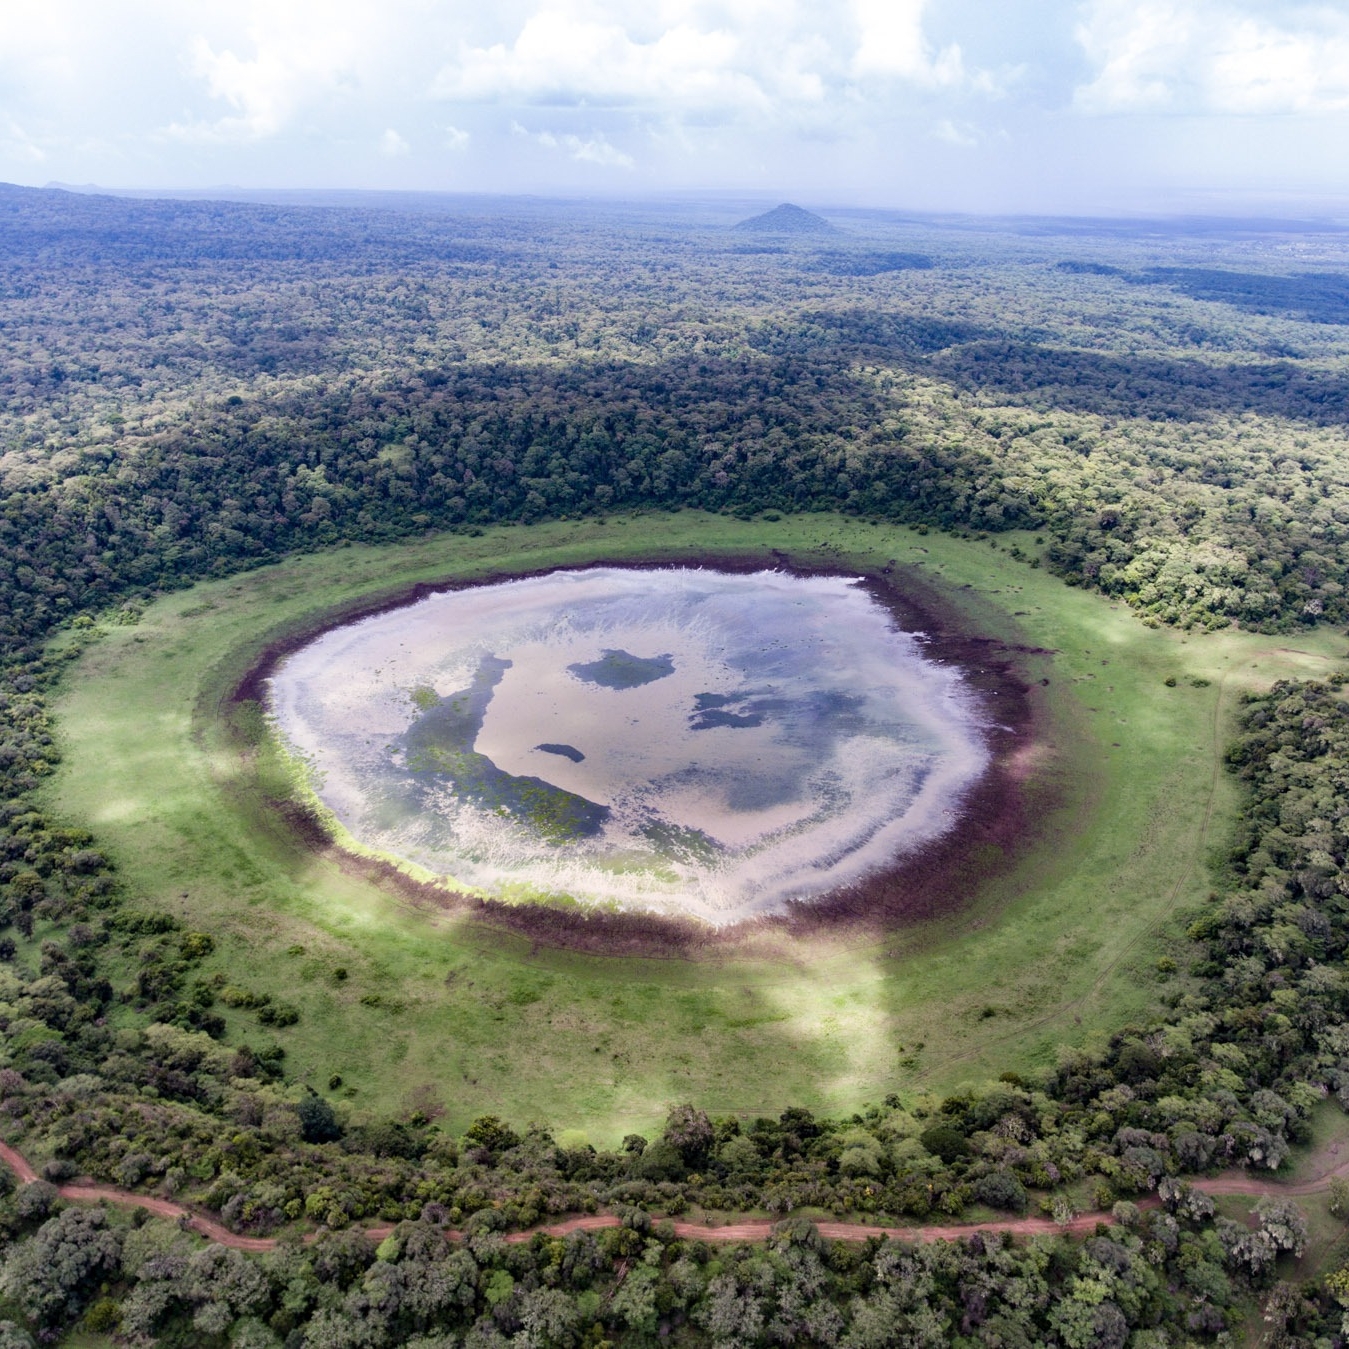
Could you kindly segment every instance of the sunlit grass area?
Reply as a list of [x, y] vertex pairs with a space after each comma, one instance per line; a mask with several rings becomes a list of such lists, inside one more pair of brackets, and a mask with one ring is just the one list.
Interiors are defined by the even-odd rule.
[[[838, 1114], [897, 1091], [939, 1090], [1052, 1061], [1060, 1046], [1082, 1044], [1149, 1010], [1179, 974], [1156, 968], [1209, 888], [1208, 861], [1228, 832], [1238, 797], [1219, 760], [1241, 689], [1330, 670], [1344, 639], [1328, 632], [1290, 638], [1148, 630], [1124, 607], [1065, 585], [1006, 550], [1037, 551], [1029, 536], [978, 542], [813, 514], [769, 523], [684, 512], [432, 536], [403, 546], [336, 548], [181, 592], [155, 603], [135, 627], [110, 626], [72, 668], [57, 707], [63, 763], [47, 792], [54, 811], [94, 827], [132, 895], [218, 937], [212, 964], [236, 983], [296, 1005], [299, 1024], [270, 1032], [245, 1011], [229, 1013], [231, 1041], [284, 1043], [289, 1071], [323, 1091], [334, 1073], [353, 1111], [386, 1110], [437, 1100], [457, 1125], [483, 1112], [584, 1130], [598, 1144], [653, 1125], [672, 1101], [692, 1100], [713, 1113], [772, 1114], [792, 1103]], [[1044, 680], [1046, 736], [1024, 768], [1056, 801], [1034, 846], [971, 893], [952, 919], [898, 930], [861, 948], [822, 936], [799, 942], [773, 958], [621, 959], [547, 948], [454, 913], [418, 906], [305, 847], [264, 800], [274, 764], [265, 747], [242, 753], [227, 696], [264, 647], [325, 614], [422, 581], [505, 574], [601, 559], [751, 554], [770, 561], [772, 548], [805, 563], [908, 569], [984, 634], [1048, 653], [1026, 658]]]

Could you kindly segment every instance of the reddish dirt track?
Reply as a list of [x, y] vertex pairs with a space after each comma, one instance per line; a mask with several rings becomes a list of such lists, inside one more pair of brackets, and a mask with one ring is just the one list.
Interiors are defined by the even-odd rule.
[[[1076, 1216], [1064, 1225], [1042, 1216], [994, 1220], [982, 1223], [892, 1227], [825, 1221], [815, 1223], [822, 1236], [834, 1240], [863, 1241], [874, 1236], [910, 1241], [957, 1240], [977, 1232], [1009, 1232], [1018, 1236], [1090, 1233], [1100, 1223], [1114, 1223], [1110, 1213], [1093, 1212]], [[105, 1202], [141, 1208], [158, 1217], [177, 1220], [211, 1241], [239, 1250], [259, 1252], [276, 1248], [277, 1239], [239, 1236], [203, 1213], [171, 1200], [149, 1196], [112, 1186], [77, 1181], [57, 1186], [61, 1198], [76, 1202]], [[1349, 1159], [1313, 1179], [1295, 1184], [1259, 1181], [1241, 1173], [1194, 1181], [1194, 1187], [1212, 1195], [1305, 1196], [1326, 1190], [1333, 1179], [1349, 1177]], [[767, 1240], [775, 1223], [769, 1220], [753, 1220], [719, 1226], [677, 1220], [673, 1225], [678, 1238], [720, 1242], [749, 1242]], [[579, 1231], [619, 1226], [620, 1218], [604, 1214], [576, 1217], [504, 1236], [511, 1243], [527, 1242], [536, 1232], [558, 1237]], [[26, 1158], [12, 1147], [0, 1141], [0, 1158], [24, 1185], [39, 1178]], [[370, 1239], [379, 1241], [394, 1229], [388, 1224], [361, 1229]], [[1156, 1199], [1142, 1201], [1142, 1208], [1156, 1204]], [[459, 1239], [459, 1232], [447, 1232], [447, 1239]], [[1338, 1145], [1328, 1155], [1337, 1160]], [[304, 1240], [314, 1240], [312, 1232]]]

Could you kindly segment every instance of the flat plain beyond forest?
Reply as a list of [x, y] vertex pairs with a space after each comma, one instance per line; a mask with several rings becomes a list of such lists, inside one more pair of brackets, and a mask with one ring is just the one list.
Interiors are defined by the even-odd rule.
[[[295, 1004], [301, 1019], [284, 1033], [289, 1070], [320, 1088], [336, 1072], [353, 1107], [382, 1111], [436, 1098], [457, 1125], [487, 1111], [584, 1131], [597, 1143], [658, 1122], [671, 1099], [696, 1099], [716, 1113], [764, 1114], [792, 1103], [844, 1113], [905, 1086], [946, 1091], [965, 1081], [1051, 1063], [1059, 1046], [1086, 1044], [1155, 1007], [1169, 980], [1156, 966], [1209, 889], [1207, 862], [1230, 828], [1235, 790], [1219, 767], [1231, 706], [1242, 690], [1330, 669], [1343, 639], [1321, 631], [1290, 639], [1231, 631], [1189, 634], [1144, 628], [1127, 609], [1029, 566], [1033, 538], [978, 542], [824, 516], [766, 524], [686, 513], [488, 530], [480, 539], [441, 535], [394, 547], [333, 549], [171, 595], [151, 606], [137, 625], [108, 627], [72, 667], [57, 707], [63, 762], [48, 797], [59, 814], [91, 823], [134, 895], [218, 937], [210, 971]], [[829, 931], [781, 943], [771, 954], [732, 951], [679, 959], [631, 959], [549, 948], [467, 915], [426, 908], [310, 849], [266, 802], [287, 790], [265, 752], [242, 754], [228, 726], [229, 692], [266, 645], [334, 610], [415, 584], [607, 560], [771, 555], [774, 548], [805, 564], [876, 570], [894, 561], [949, 602], [974, 632], [1054, 653], [1030, 658], [1045, 680], [1044, 738], [1027, 770], [1061, 787], [1060, 804], [1027, 851], [945, 917], [865, 941]], [[232, 1037], [259, 1038], [243, 1015], [232, 1018]]]

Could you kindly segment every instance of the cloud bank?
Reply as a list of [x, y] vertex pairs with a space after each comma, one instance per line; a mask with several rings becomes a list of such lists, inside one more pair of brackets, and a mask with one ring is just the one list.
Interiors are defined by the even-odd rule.
[[994, 209], [1096, 209], [1191, 192], [1341, 194], [1349, 161], [1349, 5], [1268, 0], [862, 0], [506, 0], [490, 7], [449, 0], [205, 0], [188, 7], [161, 0], [11, 0], [0, 28], [0, 177], [31, 183], [54, 179], [128, 185], [344, 186], [586, 192], [740, 188], [881, 204]]
[[1327, 5], [1281, 6], [1224, 3], [1219, 0], [1142, 0], [1093, 0], [1078, 28], [1078, 38], [1094, 69], [1094, 77], [1076, 90], [1075, 103], [1084, 111], [1102, 113], [1162, 112], [1234, 116], [1341, 113], [1349, 109], [1349, 9]]

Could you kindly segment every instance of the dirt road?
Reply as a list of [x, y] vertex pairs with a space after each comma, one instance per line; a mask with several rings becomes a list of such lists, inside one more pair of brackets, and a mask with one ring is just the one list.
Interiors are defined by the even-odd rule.
[[[999, 1219], [979, 1223], [888, 1227], [829, 1221], [816, 1222], [820, 1234], [828, 1239], [854, 1241], [886, 1236], [907, 1241], [956, 1240], [979, 1231], [1029, 1236], [1062, 1233], [1084, 1234], [1093, 1231], [1098, 1223], [1114, 1223], [1109, 1212], [1091, 1212], [1076, 1216], [1065, 1225], [1043, 1217]], [[163, 1219], [178, 1220], [207, 1239], [235, 1249], [258, 1252], [276, 1248], [277, 1239], [243, 1236], [232, 1232], [216, 1220], [184, 1204], [107, 1185], [76, 1181], [56, 1186], [61, 1197], [74, 1202], [105, 1202], [141, 1208]], [[1349, 1178], [1349, 1159], [1339, 1162], [1337, 1144], [1326, 1157], [1336, 1165], [1311, 1180], [1292, 1185], [1254, 1179], [1243, 1173], [1193, 1181], [1194, 1187], [1212, 1195], [1305, 1196], [1326, 1190], [1334, 1178]], [[749, 1242], [767, 1240], [775, 1223], [769, 1220], [755, 1220], [719, 1226], [687, 1221], [674, 1221], [675, 1233], [679, 1238], [718, 1242]], [[527, 1242], [537, 1231], [556, 1238], [581, 1230], [597, 1230], [621, 1225], [618, 1216], [603, 1214], [577, 1217], [505, 1235], [506, 1242]], [[14, 1148], [0, 1141], [0, 1158], [24, 1185], [39, 1178], [28, 1160]], [[380, 1241], [394, 1229], [388, 1224], [362, 1229], [371, 1240]], [[453, 1241], [463, 1234], [451, 1231], [446, 1236]], [[316, 1234], [310, 1232], [304, 1240], [313, 1240]]]

